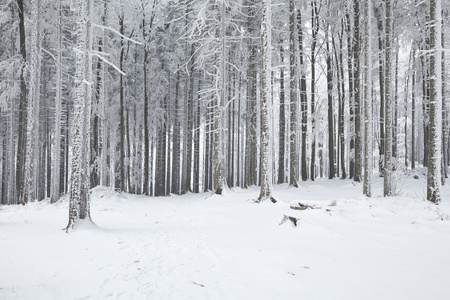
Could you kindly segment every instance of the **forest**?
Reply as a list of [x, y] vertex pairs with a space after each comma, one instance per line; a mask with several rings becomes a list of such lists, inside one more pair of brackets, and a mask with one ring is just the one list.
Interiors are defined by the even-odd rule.
[[445, 182], [450, 153], [446, 51], [449, 23], [448, 1], [348, 0], [117, 0], [1, 0], [0, 5], [0, 147], [0, 202], [6, 205], [23, 204], [48, 198], [55, 204], [64, 194], [70, 197], [70, 228], [80, 219], [89, 218], [89, 189], [103, 185], [120, 192], [153, 196], [206, 192], [221, 194], [227, 188], [260, 186], [260, 194], [255, 201], [278, 201], [272, 194], [272, 185], [285, 183], [296, 188], [299, 182], [338, 178], [361, 182], [364, 196], [372, 196], [371, 175], [375, 173], [384, 178], [383, 195], [389, 197], [395, 195], [397, 174], [415, 174], [417, 168], [427, 173], [427, 199], [436, 204], [441, 200], [440, 188]]
[[449, 0], [0, 0], [0, 300], [120, 299], [255, 299], [262, 300], [285, 299], [449, 300], [450, 291], [450, 185], [446, 183], [450, 156], [448, 83]]

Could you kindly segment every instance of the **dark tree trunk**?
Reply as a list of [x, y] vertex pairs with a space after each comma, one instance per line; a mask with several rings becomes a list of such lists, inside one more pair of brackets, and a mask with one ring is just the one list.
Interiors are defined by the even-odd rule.
[[[26, 111], [27, 104], [26, 93], [27, 93], [25, 76], [26, 58], [26, 46], [24, 9], [23, 0], [17, 0], [19, 23], [19, 44], [21, 60], [20, 75], [20, 95], [19, 110], [18, 133], [17, 151], [16, 168], [16, 198], [21, 193], [23, 182], [24, 163], [25, 155], [26, 136], [25, 132], [27, 127]], [[17, 203], [17, 198], [14, 202], [12, 203]]]
[[258, 46], [255, 40], [258, 35], [258, 29], [260, 25], [257, 15], [257, 11], [256, 4], [259, 2], [255, 0], [250, 0], [248, 4], [247, 20], [248, 34], [249, 34], [247, 46], [249, 54], [248, 57], [247, 82], [246, 116], [245, 151], [245, 165], [244, 188], [257, 184], [257, 176], [258, 172], [257, 167], [257, 155], [258, 151], [256, 141], [256, 137], [257, 119], [256, 115], [257, 87]]
[[[92, 106], [91, 119], [92, 117], [92, 131], [90, 165], [93, 166], [91, 173], [91, 188], [100, 185], [100, 169], [98, 166], [98, 158], [100, 154], [99, 135], [99, 128], [100, 120], [98, 112], [100, 103], [101, 87], [101, 81], [105, 79], [102, 78], [102, 61], [98, 58], [96, 66], [96, 78], [94, 98], [94, 102]], [[98, 42], [99, 43], [98, 50], [100, 54], [103, 50], [103, 40], [101, 37]]]
[[334, 137], [335, 133], [334, 130], [333, 97], [333, 79], [332, 58], [332, 54], [330, 46], [330, 42], [328, 36], [328, 31], [329, 29], [327, 25], [326, 38], [326, 43], [327, 55], [326, 59], [327, 71], [327, 87], [328, 109], [328, 144], [329, 150], [328, 148], [329, 158], [329, 179], [333, 179], [335, 176], [335, 160]]
[[[193, 157], [192, 153], [193, 139], [194, 112], [193, 108], [194, 90], [194, 80], [195, 76], [194, 72], [194, 63], [190, 62], [189, 73], [186, 80], [186, 90], [185, 109], [186, 109], [185, 116], [186, 127], [185, 132], [185, 143], [186, 147], [184, 153], [185, 157], [184, 158], [185, 165], [184, 172], [185, 179], [183, 183], [186, 185], [182, 188], [186, 192], [192, 192], [192, 163]], [[195, 47], [191, 46], [190, 53], [190, 57], [193, 57], [194, 53], [194, 48]]]
[[302, 20], [301, 15], [301, 10], [297, 10], [297, 23], [298, 39], [299, 47], [300, 69], [300, 101], [301, 109], [300, 107], [301, 119], [301, 173], [302, 181], [306, 181], [308, 177], [307, 150], [307, 125], [308, 121], [307, 96], [307, 85], [305, 72], [306, 68], [304, 59], [303, 38]]
[[315, 94], [316, 74], [315, 70], [316, 56], [316, 51], [317, 41], [319, 29], [319, 16], [317, 4], [316, 0], [312, 1], [312, 34], [311, 57], [311, 118], [312, 134], [311, 157], [310, 174], [310, 178], [314, 181], [316, 176], [315, 171], [316, 147], [315, 124], [316, 120], [315, 115]]
[[[124, 164], [125, 158], [125, 121], [124, 112], [125, 108], [124, 99], [124, 88], [123, 75], [124, 74], [120, 73], [119, 92], [119, 98], [120, 122], [119, 126], [120, 134], [119, 132], [120, 137], [119, 154], [119, 173], [120, 183], [119, 187], [120, 191], [126, 191], [125, 182], [125, 168]], [[122, 37], [120, 43], [120, 55], [119, 66], [120, 70], [123, 70], [124, 48], [124, 42]], [[123, 13], [119, 18], [120, 34], [124, 35], [124, 18]]]
[[[346, 14], [347, 28], [347, 48], [348, 54], [347, 58], [348, 62], [348, 69], [349, 91], [349, 95], [348, 100], [349, 104], [350, 124], [354, 124], [354, 74], [353, 57], [354, 59], [353, 51], [352, 32], [351, 21], [349, 13]], [[349, 131], [350, 140], [349, 153], [350, 151], [349, 158], [349, 177], [353, 179], [354, 173], [354, 163], [355, 159], [354, 155], [355, 147], [354, 128], [353, 130], [351, 125]]]
[[[284, 77], [284, 68], [282, 67], [280, 69], [280, 97], [279, 99], [280, 103], [279, 134], [279, 150], [278, 173], [278, 185], [285, 182], [285, 135], [286, 128], [285, 107], [285, 100]], [[284, 45], [281, 43], [280, 51], [280, 55], [281, 65], [283, 65], [284, 61], [283, 50]]]
[[415, 64], [413, 61], [413, 68], [411, 84], [412, 88], [411, 95], [411, 126], [411, 169], [415, 169], [416, 152], [415, 151], [416, 144], [415, 137], [416, 137], [415, 128], [416, 119], [415, 114], [416, 114], [415, 110], [415, 100], [416, 80], [416, 76]]
[[[343, 52], [341, 48], [338, 57], [337, 53], [337, 49], [335, 44], [334, 46], [335, 54], [335, 59], [338, 65], [337, 68], [338, 96], [339, 94], [338, 115], [338, 135], [339, 143], [338, 141], [339, 149], [339, 159], [338, 166], [340, 162], [341, 176], [344, 180], [347, 176], [346, 172], [345, 159], [345, 144], [344, 127], [345, 117], [344, 113], [345, 109], [345, 88], [343, 56]], [[341, 32], [339, 35], [339, 42], [340, 48], [343, 44], [344, 23], [342, 26]], [[333, 41], [334, 44], [334, 38]]]
[[394, 109], [393, 130], [392, 129], [393, 136], [393, 143], [392, 156], [396, 158], [398, 157], [398, 104], [398, 72], [399, 66], [398, 62], [399, 56], [399, 47], [397, 47], [395, 57], [395, 79], [394, 86], [395, 84], [394, 91]]
[[181, 129], [180, 116], [179, 109], [180, 111], [179, 102], [180, 92], [179, 94], [180, 86], [180, 72], [177, 72], [177, 76], [175, 90], [174, 116], [173, 127], [174, 125], [173, 134], [173, 153], [172, 162], [171, 193], [180, 194], [180, 170], [181, 172], [180, 163], [180, 157], [181, 159], [180, 153], [181, 149], [180, 145], [181, 141], [180, 135]]
[[428, 67], [427, 59], [422, 56], [421, 58], [422, 68], [422, 95], [423, 99], [422, 104], [423, 116], [423, 130], [424, 134], [423, 143], [423, 166], [427, 166], [428, 158], [428, 143], [429, 121], [429, 84], [428, 86], [429, 78], [427, 69]]
[[[194, 150], [193, 179], [193, 193], [200, 193], [200, 131], [201, 113], [200, 96], [198, 96], [196, 101], [197, 109], [194, 115], [195, 117], [194, 135], [193, 139], [194, 143]], [[201, 86], [201, 82], [199, 79], [198, 85]], [[201, 78], [201, 74], [199, 74], [198, 78]]]
[[354, 94], [355, 136], [354, 159], [354, 174], [353, 179], [357, 182], [361, 182], [362, 178], [362, 155], [363, 157], [362, 148], [361, 116], [362, 109], [361, 111], [362, 104], [361, 97], [360, 70], [360, 45], [359, 4], [359, 0], [353, 0], [354, 22], [354, 48], [353, 52], [354, 58]]

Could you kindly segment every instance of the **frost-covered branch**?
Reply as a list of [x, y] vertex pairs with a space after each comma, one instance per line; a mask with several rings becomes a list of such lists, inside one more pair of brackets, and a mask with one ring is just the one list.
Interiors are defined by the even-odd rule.
[[117, 71], [121, 74], [125, 76], [126, 76], [126, 72], [125, 74], [121, 69], [120, 71], [120, 68], [116, 66], [112, 63], [110, 62], [106, 59], [97, 53], [93, 52], [91, 52], [91, 55], [93, 55], [97, 57], [114, 68]]
[[128, 37], [122, 34], [116, 30], [110, 27], [97, 24], [93, 23], [92, 25], [95, 27], [106, 30], [108, 30], [118, 35], [122, 38], [126, 40], [136, 44], [138, 45], [142, 45], [142, 43]]

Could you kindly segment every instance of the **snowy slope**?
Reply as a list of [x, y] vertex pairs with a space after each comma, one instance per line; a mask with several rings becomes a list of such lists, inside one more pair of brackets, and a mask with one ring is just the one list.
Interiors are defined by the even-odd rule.
[[[362, 186], [347, 180], [322, 180], [304, 183], [297, 189], [282, 185], [274, 187], [277, 204], [268, 203], [256, 204], [251, 201], [259, 195], [258, 188], [229, 190], [222, 198], [205, 194], [153, 198], [116, 193], [106, 188], [98, 188], [93, 191], [91, 213], [96, 226], [84, 225], [72, 234], [66, 234], [63, 230], [68, 220], [68, 203], [66, 199], [52, 206], [46, 201], [22, 206], [0, 207], [0, 299], [409, 299], [450, 299], [450, 201], [447, 195], [439, 207], [425, 201], [425, 180], [406, 179], [399, 186], [401, 196], [383, 199], [381, 178], [374, 177], [374, 199], [362, 198]], [[300, 211], [289, 209], [290, 205], [298, 202], [317, 206], [317, 209]], [[298, 228], [288, 222], [281, 224], [284, 214], [299, 218]], [[445, 186], [443, 194], [450, 195], [450, 189]]]

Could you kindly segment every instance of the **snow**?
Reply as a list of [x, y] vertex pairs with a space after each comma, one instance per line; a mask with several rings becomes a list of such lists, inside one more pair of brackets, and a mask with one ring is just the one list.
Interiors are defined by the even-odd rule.
[[[68, 200], [64, 199], [52, 206], [49, 201], [33, 202], [25, 206], [0, 206], [0, 299], [409, 299], [447, 299], [450, 294], [449, 276], [450, 264], [450, 187], [443, 186], [443, 202], [437, 206], [426, 201], [426, 177], [401, 179], [397, 191], [402, 195], [383, 199], [383, 179], [373, 176], [373, 199], [362, 197], [362, 185], [346, 180], [318, 180], [314, 182], [301, 182], [298, 189], [282, 185], [275, 185], [273, 193], [278, 202], [253, 203], [259, 193], [259, 188], [229, 190], [222, 197], [208, 194], [193, 194], [156, 198], [117, 193], [107, 188], [95, 188], [92, 193], [91, 213], [95, 225], [85, 223], [68, 235], [62, 230], [68, 222]], [[298, 203], [313, 205], [319, 208], [302, 211], [290, 209], [290, 205]], [[287, 222], [279, 225], [285, 214], [299, 218], [298, 228]]]

